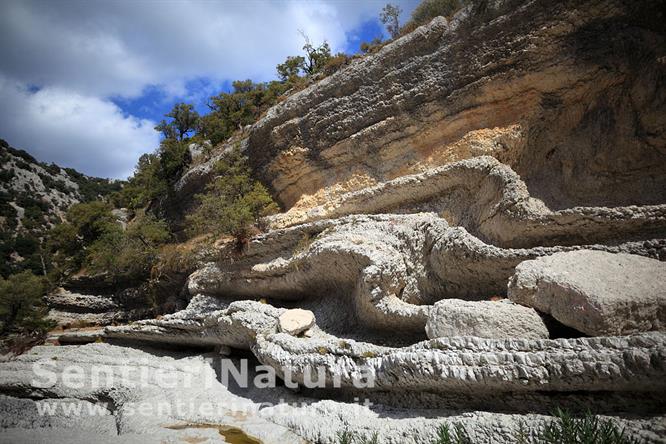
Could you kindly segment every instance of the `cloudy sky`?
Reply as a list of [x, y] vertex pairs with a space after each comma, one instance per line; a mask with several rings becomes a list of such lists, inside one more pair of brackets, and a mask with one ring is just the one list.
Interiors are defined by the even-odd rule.
[[[315, 44], [327, 40], [334, 51], [357, 52], [361, 41], [370, 40], [384, 32], [377, 15], [387, 0], [163, 0], [0, 0], [0, 136], [15, 147], [25, 149], [40, 160], [78, 169], [87, 174], [104, 177], [127, 178], [141, 153], [155, 150], [159, 141], [153, 125], [179, 100], [193, 103], [205, 113], [205, 99], [228, 88], [232, 80], [249, 78], [259, 82], [275, 79], [275, 66], [289, 55], [299, 54], [304, 41], [297, 30], [303, 30]], [[392, 0], [403, 8], [402, 21], [406, 20], [418, 0]]]

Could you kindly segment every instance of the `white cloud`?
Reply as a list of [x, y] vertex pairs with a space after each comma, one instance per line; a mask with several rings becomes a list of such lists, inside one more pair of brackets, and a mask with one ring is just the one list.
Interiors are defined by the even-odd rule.
[[3, 117], [0, 121], [0, 134], [14, 145], [16, 140], [21, 140], [21, 145], [16, 147], [26, 149], [40, 160], [55, 163], [61, 166], [72, 167], [92, 175], [104, 177], [125, 178], [131, 173], [133, 165], [141, 154], [155, 148], [158, 143], [158, 134], [153, 130], [154, 122], [123, 115], [122, 111], [111, 102], [55, 88], [47, 88], [34, 92], [28, 91], [24, 86], [6, 79], [0, 79], [0, 101], [3, 105]]
[[300, 53], [303, 41], [297, 30], [304, 30], [316, 44], [327, 38], [334, 50], [344, 50], [346, 33], [368, 18], [376, 17], [384, 0], [323, 2], [298, 0], [286, 1], [255, 1], [195, 2], [173, 1], [164, 2], [130, 1], [95, 2], [85, 1], [52, 2], [42, 1], [9, 1], [4, 2], [0, 22], [0, 70], [6, 75], [31, 84], [61, 86], [78, 92], [96, 95], [138, 95], [147, 84], [159, 84], [177, 92], [187, 78], [206, 77], [219, 80], [249, 77], [258, 80], [267, 80], [274, 77], [274, 67], [288, 55]]
[[[0, 7], [0, 75], [6, 79], [2, 89], [3, 109], [0, 119], [0, 136], [46, 159], [80, 166], [85, 173], [117, 176], [130, 170], [139, 154], [155, 148], [156, 136], [149, 134], [151, 124], [124, 115], [108, 98], [137, 98], [149, 86], [157, 86], [168, 94], [181, 97], [193, 93], [184, 87], [190, 79], [205, 78], [215, 85], [227, 80], [251, 78], [256, 81], [271, 80], [275, 75], [275, 66], [289, 55], [300, 53], [304, 41], [297, 31], [302, 29], [316, 45], [326, 38], [334, 51], [344, 49], [348, 33], [364, 21], [376, 17], [386, 0], [306, 0], [146, 1], [123, 0], [105, 1], [71, 0], [58, 2], [45, 0], [2, 0]], [[110, 161], [106, 167], [84, 160], [98, 158]], [[400, 0], [407, 12], [417, 0]], [[27, 93], [26, 86], [42, 88], [35, 94]]]

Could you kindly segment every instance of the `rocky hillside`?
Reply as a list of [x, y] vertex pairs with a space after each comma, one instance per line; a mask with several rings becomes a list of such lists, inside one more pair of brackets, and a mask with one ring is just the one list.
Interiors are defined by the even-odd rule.
[[5, 141], [0, 139], [0, 249], [3, 261], [2, 275], [6, 277], [10, 272], [25, 268], [32, 269], [39, 275], [43, 272], [41, 262], [29, 257], [35, 254], [46, 231], [64, 220], [65, 212], [72, 204], [97, 199], [111, 192], [120, 189], [121, 183], [84, 175], [71, 168], [62, 168], [54, 164], [41, 163], [25, 151], [13, 148]]
[[[0, 363], [0, 383], [6, 414], [0, 423], [11, 441], [70, 438], [123, 442], [151, 437], [159, 441], [283, 443], [508, 443], [583, 442], [581, 429], [598, 431], [595, 443], [666, 442], [666, 98], [666, 35], [661, 1], [584, 0], [555, 2], [543, 0], [477, 0], [448, 18], [440, 17], [275, 105], [236, 142], [285, 211], [262, 219], [265, 230], [239, 243], [226, 238], [207, 244], [208, 254], [198, 258], [182, 292], [189, 302], [185, 309], [156, 318], [91, 330], [54, 332], [50, 341], [59, 344], [87, 344], [61, 348], [44, 346]], [[60, 378], [47, 388], [33, 386], [31, 367], [42, 358], [60, 375], [71, 362], [119, 376], [111, 386], [72, 388]], [[213, 161], [229, 154], [229, 143], [188, 171], [175, 184], [176, 199], [187, 209], [189, 197], [214, 177]], [[249, 358], [252, 376], [271, 369], [281, 381], [269, 387], [219, 382], [224, 363], [236, 363]], [[80, 406], [99, 405], [104, 415], [72, 418], [65, 415], [39, 419], [37, 409], [64, 399]], [[555, 410], [592, 411], [599, 422], [582, 424], [577, 437], [562, 438]], [[118, 307], [69, 294], [60, 295], [79, 311], [90, 302], [103, 319]], [[212, 409], [136, 411], [136, 403], [216, 406]], [[140, 387], [122, 373], [127, 368], [147, 375]], [[176, 385], [160, 385], [157, 375], [166, 373]], [[572, 420], [568, 432], [583, 423]]]

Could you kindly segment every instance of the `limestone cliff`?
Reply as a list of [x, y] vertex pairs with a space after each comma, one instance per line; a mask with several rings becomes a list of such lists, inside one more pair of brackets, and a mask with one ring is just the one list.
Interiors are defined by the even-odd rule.
[[663, 203], [666, 199], [666, 95], [666, 34], [662, 2], [654, 0], [521, 1], [475, 1], [448, 21], [441, 17], [390, 44], [377, 53], [354, 61], [351, 66], [291, 97], [275, 107], [251, 129], [248, 148], [251, 160], [284, 207], [309, 208], [339, 194], [468, 157], [490, 155], [511, 166], [524, 180], [532, 195], [554, 209], [576, 206], [610, 206]]
[[[90, 428], [105, 431], [103, 441], [114, 442], [150, 435], [167, 440], [203, 440], [208, 429], [230, 424], [266, 443], [339, 443], [343, 429], [380, 443], [435, 443], [439, 425], [463, 426], [477, 443], [515, 443], [520, 432], [539, 433], [555, 408], [590, 409], [620, 424], [630, 437], [653, 444], [666, 441], [666, 187], [666, 39], [663, 4], [658, 0], [475, 0], [449, 20], [441, 17], [279, 103], [243, 134], [188, 171], [175, 186], [175, 213], [188, 206], [191, 197], [213, 176], [212, 163], [237, 142], [286, 211], [263, 220], [266, 230], [241, 245], [227, 238], [210, 243], [182, 291], [189, 305], [176, 313], [93, 331], [62, 333], [60, 343], [111, 342], [66, 347], [63, 356], [87, 367], [103, 366], [120, 373], [117, 362], [126, 359], [130, 368], [164, 369], [178, 380], [195, 372], [201, 385], [219, 368], [203, 362], [200, 355], [246, 357], [275, 371], [285, 381], [293, 375], [298, 393], [281, 387], [242, 389], [221, 384], [165, 390], [156, 383], [133, 389], [127, 377], [111, 388], [72, 390], [61, 383], [39, 390], [30, 385], [30, 366], [39, 359], [55, 360], [52, 366], [62, 374], [64, 364], [48, 346], [0, 363], [0, 408], [8, 413], [0, 423], [10, 438], [66, 437], [71, 418], [48, 418], [49, 432], [36, 431], [35, 411], [55, 398], [86, 405], [105, 402], [105, 414], [77, 432], [84, 440]], [[133, 401], [222, 401], [224, 408], [211, 413], [130, 415]], [[65, 289], [54, 296], [69, 318], [83, 305], [94, 308], [104, 324], [117, 321], [119, 303]], [[289, 332], [281, 325], [284, 318], [298, 319], [305, 312], [308, 321]], [[374, 386], [359, 388], [354, 383], [365, 369], [374, 376]], [[325, 387], [307, 387], [313, 369], [322, 371]], [[354, 404], [361, 397], [375, 405]], [[123, 308], [137, 308], [133, 298]]]

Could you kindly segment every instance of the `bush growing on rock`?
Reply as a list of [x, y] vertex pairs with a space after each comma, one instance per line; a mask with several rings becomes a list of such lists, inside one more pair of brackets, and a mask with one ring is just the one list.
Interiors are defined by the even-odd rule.
[[198, 208], [187, 218], [189, 225], [189, 230], [192, 235], [207, 234], [218, 236], [226, 234], [233, 236], [242, 244], [257, 226], [261, 217], [274, 213], [279, 209], [266, 189], [262, 184], [251, 177], [251, 171], [246, 158], [238, 150], [234, 150], [216, 165], [217, 177], [207, 187], [205, 193], [196, 196], [199, 202]]
[[123, 230], [120, 224], [110, 225], [100, 238], [90, 245], [86, 259], [86, 264], [90, 271], [97, 272], [107, 272], [115, 279], [121, 278], [132, 280], [148, 277], [151, 268], [157, 259], [160, 245], [166, 243], [170, 238], [170, 234], [165, 222], [156, 218], [152, 215], [141, 214], [129, 223], [127, 228]]
[[214, 145], [227, 139], [237, 130], [256, 121], [263, 112], [276, 103], [278, 99], [291, 85], [287, 82], [254, 83], [250, 80], [232, 82], [233, 91], [228, 93], [224, 92], [211, 98], [209, 102], [210, 113], [202, 117], [199, 126], [199, 136], [210, 141]]
[[324, 65], [323, 72], [326, 76], [331, 75], [346, 66], [350, 63], [351, 59], [350, 57], [343, 53], [339, 53], [327, 60], [326, 64]]
[[76, 230], [77, 235], [80, 236], [84, 244], [88, 244], [99, 238], [108, 228], [111, 225], [115, 224], [116, 220], [111, 211], [112, 207], [108, 203], [101, 201], [91, 201], [93, 202], [76, 204], [72, 205], [67, 212], [66, 219]]
[[166, 139], [161, 142], [158, 152], [160, 166], [157, 178], [163, 179], [167, 184], [171, 184], [177, 181], [191, 161], [190, 153], [186, 142], [174, 139]]
[[448, 17], [463, 7], [468, 0], [424, 0], [412, 11], [411, 19], [409, 24], [414, 28], [427, 23], [434, 18], [440, 16]]
[[84, 267], [91, 272], [107, 272], [114, 280], [119, 278], [130, 279], [140, 279], [148, 276], [151, 268], [157, 259], [159, 247], [170, 239], [171, 235], [165, 222], [152, 215], [141, 212], [124, 228], [112, 213], [110, 205], [100, 201], [94, 201], [86, 204], [78, 204], [71, 207], [67, 214], [68, 221], [55, 227], [50, 231], [47, 246], [51, 259], [55, 279], [75, 272]]
[[369, 42], [362, 42], [360, 46], [360, 48], [361, 52], [366, 53], [373, 53], [379, 50], [383, 45], [382, 39], [379, 37], [375, 38]]

